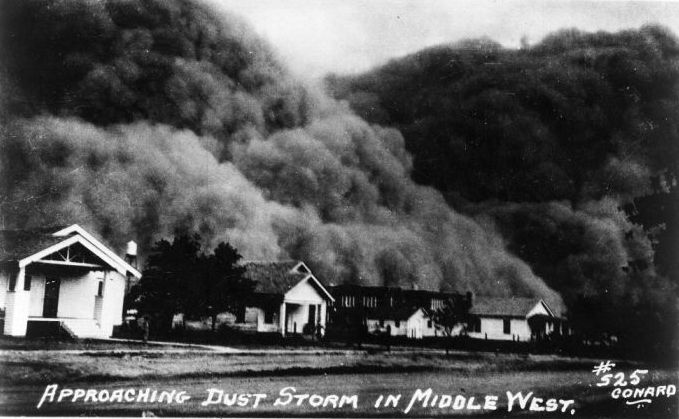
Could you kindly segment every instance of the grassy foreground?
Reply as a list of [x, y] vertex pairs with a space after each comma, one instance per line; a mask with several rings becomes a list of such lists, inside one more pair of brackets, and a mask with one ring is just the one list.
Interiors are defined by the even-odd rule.
[[[310, 351], [293, 354], [273, 351], [244, 354], [164, 351], [155, 349], [151, 352], [135, 349], [106, 351], [99, 348], [82, 352], [50, 350], [5, 350], [1, 352], [0, 413], [7, 415], [139, 415], [150, 412], [156, 415], [241, 416], [426, 416], [477, 415], [506, 416], [533, 414], [542, 417], [677, 417], [677, 396], [655, 398], [642, 406], [627, 406], [623, 400], [613, 400], [610, 395], [611, 388], [596, 387], [597, 377], [590, 371], [599, 360], [483, 353], [454, 353], [449, 356], [439, 352], [418, 353], [403, 351], [384, 353], [369, 353], [361, 351]], [[179, 393], [191, 397], [182, 403], [165, 401], [99, 402], [64, 399], [60, 402], [47, 398], [39, 410], [37, 406], [48, 384], [57, 384], [59, 388], [106, 391], [147, 389]], [[514, 395], [519, 392], [543, 399], [574, 400], [566, 412], [537, 412], [529, 410], [530, 400], [522, 410], [515, 402], [512, 412], [508, 412], [508, 391]], [[679, 378], [675, 370], [623, 363], [618, 363], [615, 370], [630, 373], [636, 369], [649, 369], [640, 386], [678, 384]], [[415, 391], [430, 389], [433, 394], [463, 397], [467, 404], [461, 409], [434, 403], [423, 407], [422, 400], [414, 402], [407, 414], [406, 409]], [[401, 395], [397, 406], [374, 408], [379, 395]], [[496, 410], [472, 409], [486, 396], [497, 396]], [[335, 408], [329, 396], [356, 396], [356, 402]], [[310, 397], [298, 403], [291, 394], [317, 394], [314, 407]], [[234, 394], [242, 395], [234, 405], [224, 404], [224, 394], [228, 402]], [[253, 397], [246, 394], [264, 394], [256, 408]], [[211, 400], [219, 403], [206, 403], [211, 389], [215, 389]], [[290, 402], [274, 406], [276, 399]], [[468, 404], [471, 397], [477, 402]]]

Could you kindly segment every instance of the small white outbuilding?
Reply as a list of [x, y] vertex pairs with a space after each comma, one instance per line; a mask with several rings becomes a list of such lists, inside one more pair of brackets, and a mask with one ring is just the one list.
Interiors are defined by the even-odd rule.
[[401, 336], [413, 339], [421, 339], [425, 337], [433, 337], [439, 335], [436, 326], [428, 313], [425, 309], [417, 307], [405, 307], [388, 310], [375, 310], [366, 314], [366, 325], [369, 333], [386, 335], [391, 336]]
[[30, 329], [55, 330], [63, 329], [75, 337], [110, 337], [114, 326], [122, 324], [123, 304], [127, 281], [133, 278], [140, 279], [141, 273], [81, 227], [75, 224], [67, 227], [26, 230], [0, 230], [0, 315], [2, 319], [2, 334], [13, 336], [25, 336]]

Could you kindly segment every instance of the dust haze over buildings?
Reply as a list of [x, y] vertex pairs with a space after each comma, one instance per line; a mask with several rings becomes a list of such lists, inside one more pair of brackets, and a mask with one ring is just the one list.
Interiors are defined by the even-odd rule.
[[[628, 297], [656, 302], [647, 295], [666, 294], [671, 285], [648, 269], [640, 286], [620, 269], [628, 260], [651, 259], [653, 250], [642, 229], [631, 225], [617, 207], [621, 196], [643, 191], [646, 178], [659, 171], [661, 165], [642, 153], [630, 161], [613, 152], [592, 164], [599, 165], [574, 189], [566, 172], [562, 179], [569, 194], [560, 195], [549, 188], [554, 168], [529, 172], [546, 184], [545, 199], [508, 199], [498, 191], [520, 187], [526, 179], [498, 177], [501, 186], [480, 184], [483, 195], [453, 209], [440, 190], [451, 192], [435, 182], [424, 182], [418, 152], [410, 149], [411, 127], [384, 111], [379, 120], [356, 104], [356, 98], [379, 99], [380, 92], [348, 98], [353, 108], [294, 78], [277, 57], [277, 52], [238, 18], [214, 13], [203, 5], [188, 1], [164, 2], [147, 0], [97, 2], [77, 0], [69, 1], [6, 1], [2, 3], [1, 133], [2, 213], [5, 226], [16, 228], [76, 222], [94, 230], [121, 248], [132, 237], [144, 248], [179, 231], [198, 231], [210, 246], [227, 239], [248, 259], [302, 259], [321, 277], [332, 281], [474, 292], [489, 295], [541, 296], [558, 311], [565, 310], [560, 293], [570, 286], [582, 293], [614, 292], [616, 305]], [[476, 176], [497, 176], [482, 170], [489, 161], [470, 156], [482, 166], [460, 166], [473, 171], [445, 177], [462, 195], [475, 188]], [[548, 128], [532, 125], [523, 138], [541, 153], [557, 153], [559, 144]], [[656, 38], [647, 36], [652, 59], [675, 59], [676, 39], [660, 30]], [[518, 244], [538, 246], [545, 229], [568, 243], [567, 251], [546, 256]], [[496, 102], [492, 97], [476, 97], [478, 105]], [[624, 239], [630, 228], [638, 233], [632, 242]], [[596, 176], [618, 182], [613, 190]], [[336, 84], [333, 92], [348, 91], [353, 87]], [[671, 112], [675, 98], [663, 98]], [[674, 87], [675, 75], [669, 72], [666, 79]], [[555, 261], [554, 273], [542, 268]], [[665, 120], [662, 113], [652, 115], [651, 120]], [[578, 78], [570, 87], [584, 87]], [[568, 44], [559, 54], [569, 55]]]
[[343, 105], [293, 79], [266, 42], [254, 36], [246, 24], [234, 17], [218, 18], [203, 6], [187, 1], [172, 3], [145, 1], [105, 2], [75, 1], [62, 2], [3, 2], [4, 107], [3, 116], [3, 212], [6, 226], [16, 227], [71, 222], [85, 224], [116, 244], [136, 237], [143, 247], [178, 230], [199, 231], [210, 245], [222, 239], [234, 243], [247, 259], [303, 259], [321, 276], [332, 280], [474, 291], [484, 293], [540, 295], [558, 304], [561, 299], [519, 259], [507, 251], [501, 237], [490, 227], [450, 209], [436, 189], [417, 185], [410, 179], [411, 159], [397, 130], [367, 123]]
[[633, 206], [634, 199], [655, 193], [666, 208], [676, 208], [679, 153], [679, 74], [678, 70], [679, 46], [675, 34], [662, 26], [650, 25], [614, 33], [588, 33], [573, 29], [557, 31], [536, 44], [509, 50], [488, 39], [466, 40], [424, 50], [355, 76], [330, 76], [325, 80], [334, 97], [347, 100], [356, 112], [369, 121], [398, 128], [413, 159], [413, 179], [438, 188], [456, 210], [495, 225], [512, 252], [519, 256], [562, 297], [581, 327], [625, 333], [629, 328], [644, 329], [643, 320], [658, 319], [669, 329], [676, 328], [677, 270], [667, 269], [673, 262], [665, 260], [662, 275], [656, 269], [655, 247], [665, 249], [677, 241], [668, 236], [679, 234], [676, 215], [647, 225], [632, 223], [624, 207]]

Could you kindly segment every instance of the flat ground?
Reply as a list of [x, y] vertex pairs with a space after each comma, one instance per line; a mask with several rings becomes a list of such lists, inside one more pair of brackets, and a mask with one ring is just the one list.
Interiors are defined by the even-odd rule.
[[[613, 387], [596, 387], [597, 379], [591, 370], [600, 360], [558, 357], [483, 353], [450, 353], [398, 349], [388, 352], [310, 349], [298, 352], [286, 350], [259, 350], [251, 352], [216, 351], [206, 347], [148, 346], [116, 342], [108, 346], [104, 343], [93, 343], [88, 346], [69, 345], [45, 350], [18, 345], [0, 350], [0, 415], [125, 415], [138, 416], [145, 412], [157, 415], [236, 416], [403, 416], [415, 390], [431, 388], [433, 394], [457, 396], [478, 401], [489, 395], [498, 396], [497, 410], [456, 410], [451, 407], [423, 407], [422, 401], [415, 403], [406, 416], [440, 416], [482, 414], [501, 416], [534, 413], [542, 418], [547, 413], [513, 409], [509, 413], [507, 392], [526, 394], [532, 392], [535, 397], [575, 400], [565, 413], [550, 413], [551, 417], [677, 417], [677, 396], [652, 398], [651, 403], [627, 406], [624, 400], [613, 400], [610, 395]], [[152, 402], [72, 402], [68, 396], [60, 402], [47, 400], [38, 410], [37, 406], [48, 384], [57, 384], [60, 388], [107, 390], [110, 394], [117, 389], [185, 391], [191, 398], [183, 403]], [[294, 387], [289, 394], [305, 394], [357, 396], [357, 407], [332, 408], [332, 398], [325, 406], [313, 407], [307, 399], [299, 406], [293, 401], [284, 405], [274, 406], [275, 399], [285, 401], [290, 398], [279, 393], [286, 387]], [[636, 369], [649, 369], [638, 387], [679, 384], [677, 370], [618, 362], [613, 372], [624, 372], [628, 375]], [[254, 397], [240, 399], [245, 406], [219, 404], [203, 405], [211, 388], [218, 389], [231, 398], [235, 394], [266, 394], [257, 407], [253, 407]], [[397, 407], [375, 409], [374, 404], [379, 395], [402, 394]]]

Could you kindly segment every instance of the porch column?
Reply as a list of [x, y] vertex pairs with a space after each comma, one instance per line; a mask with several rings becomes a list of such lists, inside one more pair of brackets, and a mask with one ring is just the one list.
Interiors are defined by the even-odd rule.
[[325, 329], [326, 325], [327, 307], [327, 303], [323, 303], [323, 304], [318, 305], [319, 316], [320, 318], [319, 322], [324, 329]]
[[279, 321], [280, 332], [283, 337], [285, 337], [286, 316], [286, 304], [284, 300], [281, 304], [280, 310]]
[[100, 302], [100, 318], [96, 319], [99, 324], [99, 327], [102, 334], [107, 337], [111, 336], [113, 329], [113, 322], [112, 315], [114, 314], [113, 309], [114, 302], [112, 296], [112, 289], [108, 289], [113, 285], [113, 279], [111, 276], [109, 271], [104, 271], [103, 276], [92, 272], [90, 276], [97, 284], [100, 278], [103, 280], [103, 286], [101, 298], [97, 298]]
[[30, 301], [30, 292], [24, 290], [24, 286], [25, 268], [20, 268], [17, 274], [14, 291], [7, 291], [6, 302], [5, 321], [3, 334], [13, 336], [26, 336], [27, 325]]

